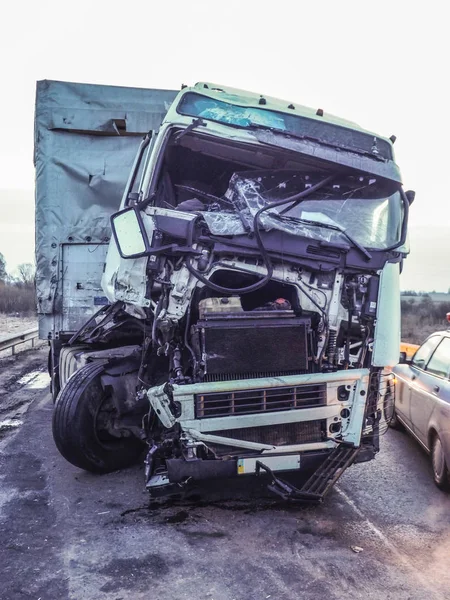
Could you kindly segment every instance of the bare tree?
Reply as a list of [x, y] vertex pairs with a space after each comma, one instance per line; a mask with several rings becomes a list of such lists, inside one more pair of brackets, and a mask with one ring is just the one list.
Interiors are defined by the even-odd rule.
[[19, 278], [22, 283], [26, 285], [32, 285], [34, 282], [35, 274], [35, 270], [34, 266], [30, 263], [23, 263], [18, 265], [17, 269], [19, 274]]
[[0, 282], [5, 282], [7, 278], [6, 266], [6, 262], [2, 253], [0, 251]]

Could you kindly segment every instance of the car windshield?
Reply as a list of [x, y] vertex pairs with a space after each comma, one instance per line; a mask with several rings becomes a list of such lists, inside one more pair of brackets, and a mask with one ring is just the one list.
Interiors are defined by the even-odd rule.
[[[327, 145], [391, 160], [392, 156], [391, 147], [387, 141], [361, 130], [319, 119], [311, 111], [311, 118], [294, 113], [288, 114], [284, 112], [244, 105], [247, 98], [223, 92], [223, 100], [219, 100], [193, 92], [188, 92], [182, 97], [177, 107], [177, 112], [183, 115], [201, 118], [241, 128], [265, 128], [296, 137], [311, 139]], [[294, 110], [293, 105], [288, 105]]]
[[[383, 187], [373, 178], [355, 177], [338, 180], [296, 204], [292, 203], [265, 210], [258, 219], [259, 226], [265, 230], [278, 229], [294, 235], [309, 237], [330, 243], [348, 243], [348, 237], [367, 249], [382, 250], [394, 246], [400, 242], [403, 217], [403, 204], [399, 191], [383, 195]], [[253, 230], [255, 214], [262, 208], [288, 197], [316, 183], [313, 177], [267, 171], [263, 173], [235, 173], [231, 179], [226, 196], [235, 208], [234, 215], [224, 212], [204, 213], [205, 218], [212, 233], [226, 235], [238, 235]]]

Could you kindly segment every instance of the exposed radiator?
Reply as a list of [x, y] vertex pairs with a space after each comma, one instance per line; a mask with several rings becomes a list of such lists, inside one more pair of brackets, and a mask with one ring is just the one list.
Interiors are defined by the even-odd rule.
[[316, 420], [312, 421], [299, 422], [265, 426], [233, 429], [208, 432], [209, 434], [246, 441], [278, 446], [292, 445], [302, 443], [311, 443], [323, 441], [326, 435], [326, 420]]
[[258, 389], [229, 392], [195, 394], [195, 403], [196, 419], [207, 418], [280, 411], [319, 406], [326, 404], [327, 395], [326, 390], [326, 384], [317, 384], [288, 387], [262, 388]]
[[288, 372], [301, 373], [310, 369], [311, 357], [308, 348], [311, 332], [311, 319], [297, 316], [290, 310], [258, 311], [227, 314], [223, 313], [206, 315], [204, 320], [200, 320], [193, 327], [192, 336], [193, 346], [196, 350], [199, 361], [204, 362], [206, 377], [217, 376], [222, 380], [229, 374], [238, 375], [242, 378], [251, 373]]

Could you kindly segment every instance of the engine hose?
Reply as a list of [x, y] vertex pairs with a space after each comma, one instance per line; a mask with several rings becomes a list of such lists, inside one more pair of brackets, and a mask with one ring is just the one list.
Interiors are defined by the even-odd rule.
[[345, 352], [344, 354], [345, 368], [348, 368], [350, 364], [350, 328], [352, 323], [353, 315], [353, 310], [349, 308], [348, 315], [348, 323], [347, 334], [345, 344]]
[[333, 330], [329, 330], [327, 349], [328, 362], [331, 363], [336, 351], [337, 339], [337, 332]]
[[[254, 233], [256, 241], [265, 265], [267, 269], [267, 273], [263, 278], [251, 285], [241, 288], [229, 288], [215, 284], [201, 274], [191, 263], [191, 257], [186, 256], [186, 266], [190, 273], [212, 290], [224, 294], [233, 294], [237, 293], [242, 294], [253, 292], [265, 286], [271, 279], [273, 275], [273, 266], [269, 255], [263, 243], [259, 226], [259, 219], [261, 214], [266, 211], [289, 203], [297, 204], [303, 199], [329, 183], [335, 178], [334, 174], [325, 178], [316, 184], [301, 192], [282, 200], [267, 205], [259, 209], [254, 216], [253, 225]], [[189, 229], [188, 236], [188, 245], [193, 246], [193, 233], [195, 220], [193, 220], [192, 225]]]
[[[233, 294], [238, 293], [243, 294], [255, 291], [263, 287], [271, 280], [273, 273], [273, 267], [269, 256], [263, 245], [259, 232], [255, 231], [255, 235], [257, 243], [267, 269], [267, 273], [263, 278], [251, 285], [241, 288], [229, 288], [215, 284], [200, 273], [191, 263], [191, 257], [186, 255], [186, 268], [201, 282], [214, 291], [224, 294]], [[188, 241], [188, 245], [192, 246], [193, 242], [193, 227], [189, 228]], [[255, 216], [255, 219], [261, 211], [260, 210]]]

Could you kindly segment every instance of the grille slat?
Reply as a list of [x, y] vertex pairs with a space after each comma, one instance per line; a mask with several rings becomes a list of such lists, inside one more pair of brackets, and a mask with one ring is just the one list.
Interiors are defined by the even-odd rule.
[[[279, 396], [282, 397], [280, 401], [285, 401], [285, 394], [275, 395], [268, 395], [264, 389], [263, 396], [257, 395], [244, 397], [242, 398], [250, 402], [256, 400], [268, 400], [272, 403], [276, 403]], [[293, 392], [293, 401], [306, 401], [310, 400], [314, 402], [316, 401], [319, 395], [317, 394], [306, 396], [308, 395], [295, 395]], [[220, 397], [216, 399], [209, 397], [209, 395], [202, 395], [202, 398], [207, 398], [208, 404], [212, 404], [220, 402], [223, 402], [224, 398]], [[223, 396], [224, 394], [217, 393], [217, 396]], [[236, 399], [236, 392], [233, 398]]]
[[[303, 398], [292, 401], [292, 406], [293, 408], [298, 405], [305, 406], [313, 406], [317, 405], [316, 398], [312, 396], [308, 398]], [[258, 400], [258, 402], [239, 403], [239, 408], [249, 407], [253, 407], [261, 401], [264, 407], [264, 402], [267, 408], [267, 396], [264, 398], [255, 397], [253, 398], [249, 398], [246, 400]], [[284, 399], [277, 400], [269, 397], [270, 402], [270, 406], [273, 407], [280, 403], [285, 404], [288, 400]], [[208, 400], [208, 406], [215, 405], [222, 405], [224, 401], [223, 399], [213, 400]]]
[[237, 380], [256, 379], [266, 377], [280, 377], [294, 375], [307, 374], [308, 370], [300, 370], [285, 371], [267, 371], [263, 372], [255, 371], [251, 371], [244, 373], [206, 373], [204, 377], [204, 382], [229, 381]]
[[255, 427], [224, 430], [208, 432], [210, 434], [239, 440], [278, 446], [292, 445], [302, 443], [310, 443], [319, 442], [323, 440], [326, 434], [326, 420], [316, 420], [310, 421]]
[[273, 388], [267, 388], [229, 392], [214, 392], [195, 395], [195, 404], [196, 418], [207, 418], [278, 411], [314, 407], [326, 404], [326, 384], [321, 384], [309, 385]]

